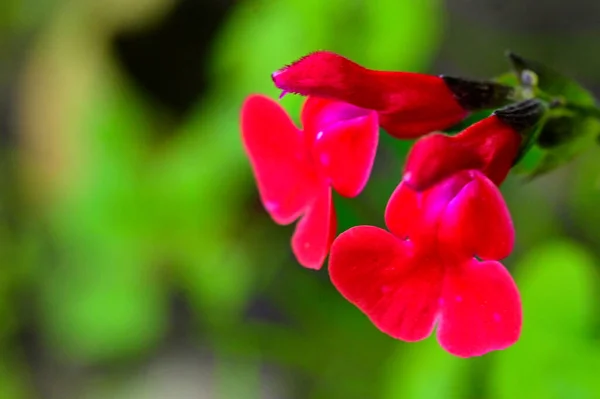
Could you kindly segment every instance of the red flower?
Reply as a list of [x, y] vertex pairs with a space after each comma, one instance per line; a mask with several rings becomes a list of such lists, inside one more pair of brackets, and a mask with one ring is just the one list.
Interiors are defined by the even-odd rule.
[[380, 330], [396, 338], [408, 341], [420, 340], [430, 335], [437, 321], [437, 335], [442, 346], [451, 353], [463, 357], [476, 356], [512, 345], [520, 337], [522, 313], [518, 291], [510, 275], [498, 261], [509, 255], [513, 248], [514, 232], [510, 216], [497, 187], [505, 178], [517, 156], [522, 139], [521, 134], [528, 132], [540, 119], [544, 110], [540, 103], [534, 100], [504, 108], [453, 137], [437, 133], [422, 138], [416, 143], [408, 157], [404, 179], [393, 194], [386, 209], [385, 219], [389, 232], [372, 226], [358, 226], [343, 233], [333, 242], [329, 264], [332, 282], [343, 295], [365, 313]]
[[405, 172], [403, 180], [410, 186], [418, 191], [426, 190], [437, 183], [462, 170], [468, 170], [475, 169], [480, 170], [497, 185], [501, 184], [507, 175], [519, 149], [521, 142], [521, 136], [509, 125], [502, 122], [497, 116], [493, 115], [472, 125], [457, 135], [451, 136], [440, 133], [435, 133], [425, 136], [418, 140], [412, 148], [405, 164]]
[[296, 62], [273, 73], [272, 77], [276, 86], [283, 90], [283, 95], [287, 92], [339, 100], [363, 108], [377, 111], [380, 125], [390, 134], [399, 138], [414, 138], [433, 131], [447, 128], [459, 122], [472, 110], [496, 107], [505, 104], [513, 89], [495, 83], [470, 81], [447, 77], [405, 72], [378, 71], [365, 68], [350, 60], [332, 52], [318, 51], [302, 58]]
[[346, 103], [312, 97], [308, 98], [303, 107], [301, 118], [304, 129], [299, 130], [279, 104], [273, 100], [261, 95], [250, 95], [242, 106], [241, 121], [242, 139], [252, 165], [262, 203], [275, 222], [283, 225], [291, 223], [301, 217], [292, 238], [292, 250], [301, 265], [318, 270], [326, 257], [336, 232], [336, 219], [332, 196], [332, 186], [341, 196], [352, 197], [358, 195], [365, 186], [374, 161], [378, 139], [378, 123], [376, 113]]
[[504, 181], [517, 157], [522, 144], [522, 135], [528, 135], [542, 117], [545, 109], [538, 100], [527, 100], [495, 111], [492, 115], [470, 126], [455, 136], [451, 136], [440, 133], [433, 133], [418, 140], [412, 148], [405, 163], [405, 170], [403, 181], [418, 191], [423, 191], [458, 172], [464, 170], [479, 170], [498, 186]]
[[498, 261], [511, 253], [514, 240], [514, 231], [508, 211], [496, 186], [479, 171], [463, 171], [419, 194], [404, 183], [399, 185], [388, 203], [385, 218], [389, 231], [370, 226], [357, 226], [343, 233], [335, 240], [331, 249], [329, 265], [331, 280], [343, 296], [364, 312], [379, 329], [395, 338], [407, 341], [418, 341], [430, 335], [436, 322], [438, 339], [443, 348], [455, 355], [465, 357], [482, 355], [490, 351], [506, 348], [516, 342], [520, 335], [522, 318], [519, 294], [510, 275]]

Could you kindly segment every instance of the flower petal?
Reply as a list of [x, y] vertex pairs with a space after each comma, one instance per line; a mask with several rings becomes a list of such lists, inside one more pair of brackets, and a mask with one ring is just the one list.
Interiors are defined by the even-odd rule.
[[440, 243], [447, 252], [457, 254], [459, 258], [470, 258], [477, 256], [486, 260], [499, 260], [508, 256], [512, 251], [514, 244], [514, 229], [510, 215], [500, 192], [492, 182], [479, 172], [474, 172], [473, 180], [467, 184], [453, 200], [449, 202], [439, 225], [438, 235]]
[[[443, 130], [459, 123], [467, 116], [467, 112], [450, 101], [448, 97], [444, 95], [440, 95], [430, 98], [425, 95], [428, 89], [423, 88], [424, 92], [422, 97], [415, 99], [414, 107], [407, 106], [405, 109], [379, 113], [380, 121], [380, 126], [389, 134], [397, 138], [404, 139], [413, 139], [438, 130]], [[441, 94], [445, 88], [440, 88]], [[444, 98], [447, 102], [441, 102]], [[427, 104], [433, 104], [434, 108]]]
[[342, 120], [326, 127], [317, 134], [314, 150], [315, 156], [318, 161], [321, 172], [330, 179], [335, 190], [345, 197], [354, 197], [362, 191], [368, 180], [375, 158], [377, 148], [379, 132], [376, 113], [372, 112], [365, 115], [346, 120]]
[[277, 102], [267, 97], [260, 95], [251, 95], [244, 102], [241, 113], [241, 127], [243, 143], [248, 154], [257, 183], [261, 200], [266, 210], [278, 224], [288, 224], [297, 219], [317, 193], [317, 177], [315, 169], [310, 160], [310, 153], [304, 139], [303, 132], [296, 128], [290, 118]]
[[408, 185], [418, 191], [423, 191], [428, 189], [445, 179], [460, 171], [470, 169], [481, 169], [485, 166], [484, 161], [481, 157], [470, 148], [464, 146], [457, 142], [456, 138], [439, 133], [433, 133], [420, 139], [414, 144], [409, 153], [405, 165], [405, 171], [403, 179]]
[[495, 184], [500, 185], [507, 175], [517, 154], [521, 140], [519, 133], [494, 115], [474, 124], [455, 136], [449, 136], [437, 133], [421, 138], [412, 148], [405, 165], [405, 181], [419, 191], [425, 190], [452, 175], [463, 170], [476, 169], [481, 171], [491, 179]]
[[385, 209], [385, 222], [387, 227], [395, 236], [402, 239], [409, 238], [415, 240], [416, 236], [423, 231], [421, 223], [423, 217], [425, 194], [416, 192], [405, 183], [401, 182], [392, 194]]
[[379, 71], [367, 69], [344, 57], [328, 51], [319, 51], [308, 55], [280, 70], [273, 73], [272, 78], [277, 87], [287, 92], [338, 100], [366, 109], [378, 111], [380, 119], [379, 123], [389, 134], [401, 138], [413, 138], [432, 131], [444, 129], [460, 121], [467, 115], [467, 111], [460, 106], [454, 95], [441, 77], [416, 73]]
[[328, 253], [335, 236], [337, 228], [336, 217], [333, 201], [331, 188], [325, 187], [314, 203], [310, 205], [303, 217], [299, 220], [292, 238], [292, 249], [298, 261], [302, 266], [313, 269], [320, 269]]
[[448, 267], [442, 298], [441, 315], [437, 333], [438, 339], [442, 347], [452, 354], [462, 357], [480, 356], [490, 351], [504, 349], [515, 343], [520, 336], [522, 321], [522, 309], [519, 294], [512, 278], [505, 268], [499, 262], [493, 261], [479, 262], [475, 260], [470, 260], [454, 268]]
[[395, 338], [407, 341], [416, 341], [426, 338], [432, 331], [437, 313], [443, 278], [442, 265], [434, 258], [427, 259], [415, 258], [409, 242], [401, 241], [383, 229], [370, 226], [357, 226], [341, 234], [332, 245], [329, 263], [330, 276], [334, 285], [343, 296], [365, 313], [374, 324], [383, 332]]

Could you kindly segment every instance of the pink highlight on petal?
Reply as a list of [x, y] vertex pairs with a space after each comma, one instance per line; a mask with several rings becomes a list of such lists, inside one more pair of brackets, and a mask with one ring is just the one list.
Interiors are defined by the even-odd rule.
[[392, 290], [392, 288], [386, 285], [385, 285], [381, 287], [381, 293], [384, 294], [389, 294]]
[[323, 100], [319, 102], [313, 101], [308, 100], [302, 118], [307, 119], [309, 115], [315, 115], [312, 119], [315, 136], [313, 155], [316, 159], [324, 162], [320, 162], [320, 172], [331, 179], [331, 184], [340, 195], [347, 197], [355, 197], [364, 189], [373, 166], [376, 154], [379, 136], [376, 113], [363, 110], [356, 107], [341, 103], [328, 103]]
[[272, 213], [276, 211], [279, 207], [279, 204], [273, 201], [266, 201], [264, 205], [265, 209], [270, 213]]

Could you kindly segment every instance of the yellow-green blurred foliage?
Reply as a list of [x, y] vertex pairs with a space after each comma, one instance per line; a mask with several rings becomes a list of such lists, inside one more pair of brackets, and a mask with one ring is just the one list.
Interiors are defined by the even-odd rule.
[[[600, 319], [599, 315], [600, 197], [600, 151], [595, 148], [564, 168], [527, 184], [513, 176], [503, 187], [517, 230], [518, 246], [506, 262], [522, 291], [525, 319], [522, 340], [511, 349], [468, 361], [446, 355], [433, 339], [408, 345], [385, 336], [332, 288], [325, 268], [318, 273], [300, 268], [290, 253], [289, 240], [293, 227], [277, 227], [260, 207], [254, 182], [240, 142], [238, 115], [241, 102], [250, 92], [278, 95], [270, 80], [270, 72], [317, 48], [337, 51], [369, 67], [482, 77], [498, 75], [508, 68], [501, 56], [507, 47], [555, 66], [592, 85], [600, 83], [600, 12], [594, 0], [563, 2], [468, 0], [2, 0], [0, 10], [0, 399], [52, 398], [393, 399], [457, 398], [600, 398]], [[381, 224], [384, 206], [399, 179], [403, 158], [410, 144], [383, 137], [375, 170], [366, 190], [357, 200], [336, 199], [342, 230], [356, 224]], [[133, 53], [117, 45], [120, 37], [148, 37], [144, 54], [132, 71], [123, 58]], [[170, 106], [151, 90], [154, 78], [176, 97], [188, 87], [193, 96], [186, 106]], [[183, 35], [169, 41], [159, 33], [167, 20], [176, 31], [190, 8]], [[281, 103], [296, 116], [302, 99], [288, 95]], [[168, 47], [178, 48], [184, 56], [169, 58]], [[564, 23], [565, 14], [582, 23]], [[169, 73], [144, 75], [164, 67]], [[198, 69], [188, 67], [193, 60], [199, 60]], [[576, 7], [587, 19], [576, 19]]]

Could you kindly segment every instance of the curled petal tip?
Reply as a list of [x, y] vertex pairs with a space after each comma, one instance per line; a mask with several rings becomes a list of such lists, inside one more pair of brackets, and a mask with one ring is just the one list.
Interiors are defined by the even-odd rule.
[[279, 75], [284, 71], [280, 69], [281, 70], [277, 70], [273, 72], [271, 76], [274, 81], [277, 77]]
[[281, 75], [284, 73], [285, 69], [286, 68], [283, 68], [276, 71], [275, 71], [271, 74], [271, 78], [273, 82], [276, 87], [284, 90], [284, 92], [288, 92], [286, 90], [281, 87]]

